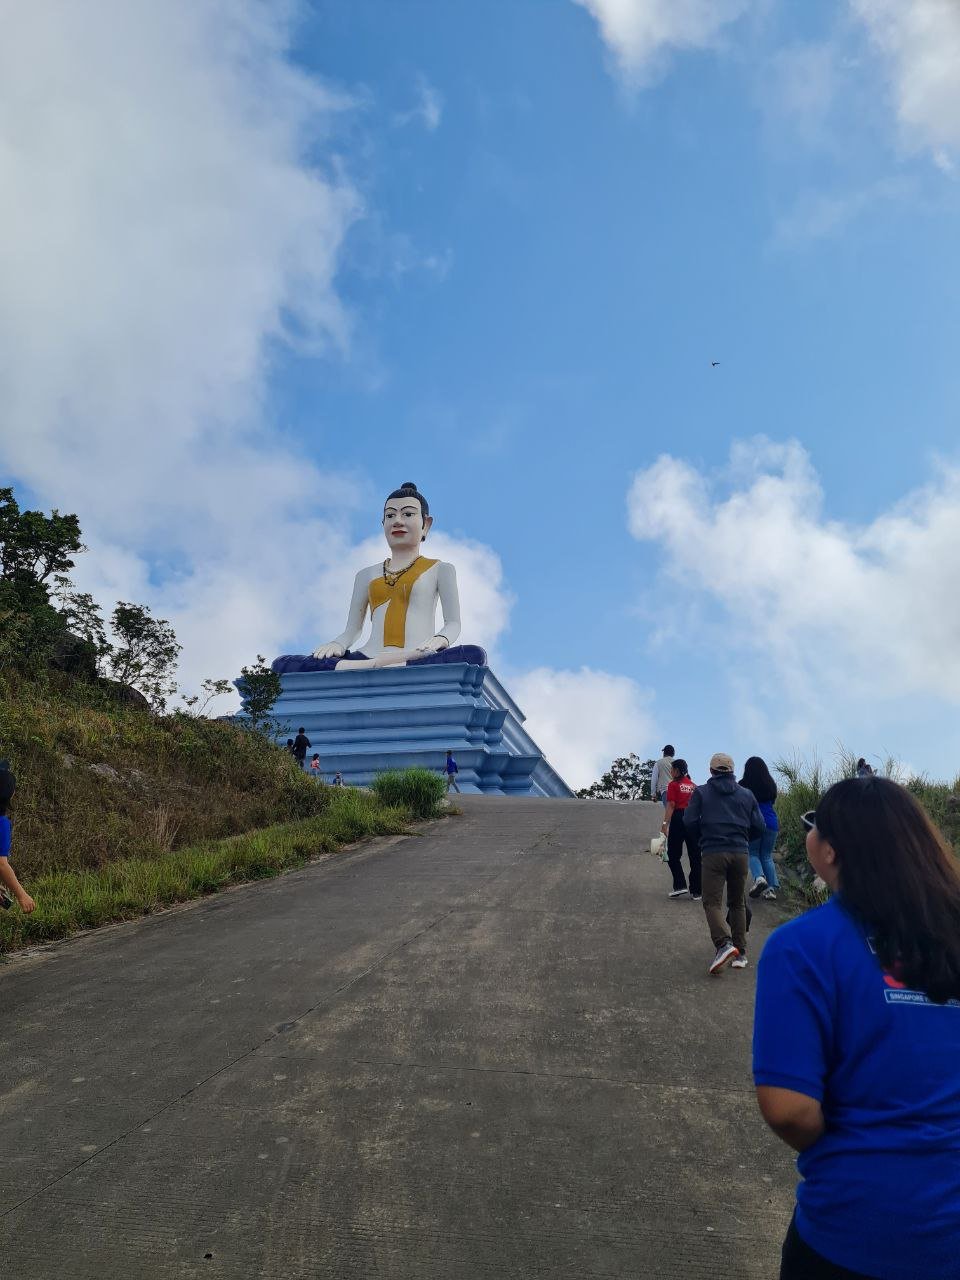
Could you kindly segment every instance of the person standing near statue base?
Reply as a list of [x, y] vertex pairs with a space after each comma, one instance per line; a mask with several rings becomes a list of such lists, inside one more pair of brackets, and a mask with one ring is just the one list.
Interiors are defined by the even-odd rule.
[[[684, 824], [689, 831], [699, 829], [703, 907], [716, 953], [708, 971], [715, 975], [730, 961], [737, 968], [746, 968], [747, 926], [745, 891], [748, 874], [748, 854], [750, 841], [760, 837], [765, 829], [764, 820], [754, 795], [736, 782], [732, 757], [719, 751], [710, 760], [710, 780], [696, 788], [684, 812]], [[724, 913], [724, 891], [726, 891], [730, 917], [729, 930]]]
[[456, 776], [459, 770], [452, 751], [448, 749], [446, 755], [445, 770], [447, 781], [447, 792], [452, 788], [460, 795], [460, 789], [456, 780]]
[[298, 730], [297, 737], [293, 740], [292, 753], [299, 767], [302, 771], [305, 766], [307, 749], [313, 746], [306, 734], [303, 725]]

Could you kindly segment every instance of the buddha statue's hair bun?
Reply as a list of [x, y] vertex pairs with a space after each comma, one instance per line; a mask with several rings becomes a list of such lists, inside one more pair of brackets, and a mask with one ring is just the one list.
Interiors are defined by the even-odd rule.
[[419, 501], [424, 519], [429, 515], [429, 506], [427, 501], [423, 494], [418, 490], [417, 485], [413, 482], [408, 481], [403, 483], [400, 488], [388, 495], [387, 501], [394, 499], [411, 498], [415, 498]]

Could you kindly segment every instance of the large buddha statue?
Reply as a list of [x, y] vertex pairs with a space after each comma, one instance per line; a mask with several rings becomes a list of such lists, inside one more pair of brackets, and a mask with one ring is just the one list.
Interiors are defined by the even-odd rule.
[[[312, 655], [285, 655], [271, 664], [276, 672], [368, 669], [445, 662], [464, 662], [485, 666], [487, 656], [481, 647], [455, 645], [461, 631], [459, 597], [455, 566], [423, 555], [422, 550], [433, 522], [426, 499], [412, 482], [406, 482], [389, 496], [384, 507], [382, 525], [390, 554], [383, 562], [361, 569], [356, 576], [346, 627], [339, 637], [318, 647]], [[369, 610], [372, 631], [360, 650], [355, 650]], [[442, 627], [436, 630], [437, 603], [442, 613]]]

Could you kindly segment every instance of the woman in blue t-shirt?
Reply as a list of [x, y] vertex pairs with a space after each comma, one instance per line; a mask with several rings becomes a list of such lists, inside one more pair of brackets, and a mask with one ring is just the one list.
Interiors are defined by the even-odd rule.
[[830, 902], [779, 928], [766, 942], [759, 966], [754, 1034], [754, 1075], [760, 1109], [771, 1128], [800, 1154], [796, 1211], [783, 1247], [781, 1279], [960, 1280], [960, 879], [956, 859], [913, 796], [897, 783], [875, 777], [841, 781], [826, 792], [815, 813], [804, 815], [808, 861], [835, 894]]
[[768, 900], [776, 900], [779, 883], [775, 864], [772, 856], [779, 832], [779, 820], [774, 806], [777, 796], [777, 787], [764, 760], [755, 756], [747, 759], [740, 785], [751, 791], [755, 797], [764, 820], [765, 828], [763, 835], [749, 843], [749, 865], [753, 883], [748, 895], [754, 899], [761, 897]]

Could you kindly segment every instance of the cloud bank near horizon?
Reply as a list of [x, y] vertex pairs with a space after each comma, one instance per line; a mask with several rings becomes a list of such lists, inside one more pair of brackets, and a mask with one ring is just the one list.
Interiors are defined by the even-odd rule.
[[[369, 479], [319, 466], [294, 448], [269, 406], [274, 357], [286, 347], [332, 361], [349, 359], [360, 317], [349, 314], [336, 285], [347, 236], [366, 211], [364, 197], [338, 148], [338, 123], [360, 109], [349, 95], [296, 67], [291, 55], [296, 6], [244, 0], [104, 0], [88, 11], [63, 0], [39, 0], [9, 13], [0, 56], [0, 358], [0, 470], [28, 488], [42, 505], [77, 511], [90, 552], [78, 561], [76, 580], [109, 610], [117, 599], [142, 601], [171, 621], [183, 646], [180, 681], [189, 690], [207, 676], [232, 676], [256, 655], [317, 644], [342, 630], [355, 569], [384, 555], [378, 538], [355, 545], [349, 526], [371, 501]], [[512, 603], [498, 556], [487, 546], [437, 535], [431, 546], [458, 565], [466, 637], [496, 651]], [[440, 94], [421, 78], [416, 117], [429, 132], [441, 123]], [[532, 686], [526, 709], [535, 732], [547, 709]], [[617, 733], [598, 724], [593, 737], [613, 752]], [[578, 756], [566, 752], [577, 779], [585, 775]]]
[[[44, 0], [10, 12], [0, 53], [0, 178], [6, 197], [0, 213], [0, 396], [4, 404], [0, 464], [48, 504], [77, 511], [92, 554], [80, 561], [78, 579], [110, 607], [116, 598], [145, 600], [172, 621], [195, 663], [187, 678], [231, 670], [270, 640], [271, 618], [294, 630], [310, 621], [296, 587], [321, 548], [337, 549], [357, 495], [355, 482], [324, 472], [293, 452], [270, 417], [266, 399], [272, 352], [286, 342], [336, 354], [349, 348], [351, 321], [334, 285], [344, 238], [362, 211], [362, 200], [337, 158], [332, 130], [350, 100], [292, 66], [287, 6], [266, 7], [251, 0], [172, 0], [161, 7], [138, 0], [105, 0], [87, 11], [64, 0]], [[322, 489], [327, 500], [322, 518], [302, 518]]]
[[717, 680], [743, 710], [743, 731], [806, 748], [824, 735], [817, 727], [881, 719], [885, 708], [896, 716], [918, 699], [960, 704], [960, 602], [944, 586], [960, 573], [960, 469], [942, 465], [931, 482], [867, 523], [857, 525], [831, 518], [818, 475], [800, 442], [777, 443], [758, 437], [735, 443], [724, 475], [704, 475], [688, 462], [664, 455], [634, 476], [628, 495], [628, 523], [634, 538], [662, 546], [668, 578], [683, 585], [687, 616], [674, 622], [690, 633], [691, 610], [699, 608], [697, 648], [715, 655]]

